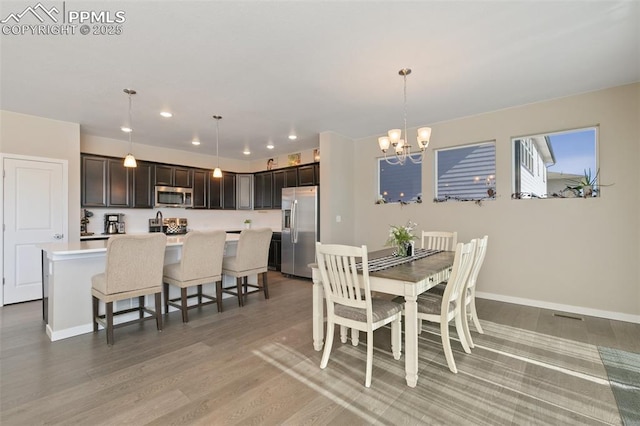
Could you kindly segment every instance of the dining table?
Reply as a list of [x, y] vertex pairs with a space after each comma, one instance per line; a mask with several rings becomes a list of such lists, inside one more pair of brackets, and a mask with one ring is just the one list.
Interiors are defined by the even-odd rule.
[[[385, 249], [368, 252], [370, 290], [374, 292], [383, 293], [396, 296], [403, 296], [405, 301], [404, 308], [405, 337], [404, 341], [406, 382], [409, 387], [416, 387], [418, 378], [418, 332], [417, 299], [420, 294], [448, 279], [452, 268], [455, 252], [451, 251], [438, 251], [425, 255], [427, 251], [423, 250], [416, 250], [413, 256], [395, 260], [394, 249]], [[320, 271], [317, 264], [309, 264], [312, 270], [313, 292], [313, 342], [315, 351], [321, 351], [323, 347], [324, 333], [324, 291]], [[391, 265], [379, 270], [371, 267], [374, 263]]]

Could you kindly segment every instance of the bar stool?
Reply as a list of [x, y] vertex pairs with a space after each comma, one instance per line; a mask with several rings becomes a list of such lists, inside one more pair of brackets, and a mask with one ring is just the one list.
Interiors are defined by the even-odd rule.
[[[266, 299], [269, 298], [267, 277], [269, 248], [272, 234], [271, 228], [264, 228], [260, 229], [246, 229], [241, 232], [237, 246], [236, 256], [223, 257], [221, 274], [236, 277], [236, 290], [233, 287], [223, 288], [223, 292], [237, 296], [240, 307], [244, 306], [244, 297], [252, 293], [263, 291]], [[262, 285], [248, 283], [248, 275], [262, 274]], [[248, 287], [255, 288], [249, 292]], [[244, 293], [242, 288], [244, 285]]]
[[[118, 235], [110, 237], [107, 243], [106, 263], [105, 272], [92, 276], [93, 326], [93, 332], [98, 332], [98, 324], [102, 325], [107, 331], [107, 343], [110, 347], [114, 342], [113, 329], [119, 327], [148, 319], [155, 318], [158, 331], [162, 331], [161, 307], [162, 275], [167, 237], [163, 234], [134, 235]], [[129, 299], [137, 297], [139, 306], [114, 312], [112, 303], [125, 299]], [[114, 316], [139, 311], [139, 319], [128, 321], [114, 326], [113, 320]], [[145, 307], [145, 295], [155, 295], [155, 311]], [[103, 301], [105, 305], [105, 315], [99, 315], [99, 301]], [[145, 312], [152, 316], [145, 317]]]
[[[172, 306], [181, 310], [183, 323], [188, 323], [188, 310], [194, 308], [216, 303], [218, 312], [221, 312], [222, 292], [222, 262], [227, 234], [223, 231], [212, 231], [206, 232], [190, 231], [183, 239], [182, 256], [180, 262], [171, 264], [165, 265], [163, 278], [164, 288], [165, 313], [168, 313], [168, 307]], [[216, 283], [216, 296], [203, 294], [202, 290], [203, 284]], [[169, 296], [169, 285], [180, 287], [180, 296], [172, 299]], [[187, 288], [197, 285], [197, 293], [188, 295]], [[197, 304], [188, 305], [188, 298], [198, 298]], [[203, 297], [209, 301], [202, 302]]]

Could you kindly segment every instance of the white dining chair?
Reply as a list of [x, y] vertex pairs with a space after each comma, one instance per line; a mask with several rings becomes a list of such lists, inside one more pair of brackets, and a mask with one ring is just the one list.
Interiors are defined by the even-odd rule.
[[454, 320], [457, 333], [465, 353], [470, 353], [470, 348], [467, 342], [463, 326], [464, 314], [464, 292], [466, 283], [472, 268], [475, 253], [476, 241], [474, 240], [467, 244], [457, 243], [451, 275], [443, 294], [425, 292], [417, 298], [418, 319], [440, 324], [441, 338], [446, 360], [450, 371], [457, 374], [457, 370], [453, 356], [449, 334], [449, 323]]
[[437, 231], [422, 231], [422, 249], [431, 249], [438, 250], [451, 251], [455, 250], [457, 243], [457, 232]]
[[468, 321], [469, 317], [471, 317], [476, 329], [480, 334], [485, 334], [480, 324], [476, 309], [475, 298], [475, 294], [477, 278], [484, 261], [486, 253], [488, 240], [488, 236], [486, 235], [482, 238], [476, 239], [476, 246], [473, 265], [467, 281], [466, 287], [464, 293], [464, 308], [463, 323], [464, 331], [467, 342], [472, 349], [474, 346], [473, 341], [470, 333]]
[[[327, 366], [333, 343], [335, 325], [339, 325], [367, 333], [367, 352], [365, 386], [370, 387], [371, 383], [373, 354], [373, 331], [391, 322], [391, 345], [394, 358], [399, 361], [401, 354], [401, 327], [402, 305], [393, 301], [381, 299], [372, 299], [369, 280], [368, 265], [368, 256], [366, 246], [358, 247], [339, 245], [322, 244], [318, 242], [316, 246], [317, 264], [320, 272], [325, 295], [327, 311], [327, 331], [324, 349], [320, 366], [323, 370]], [[356, 261], [361, 257], [362, 267], [362, 273], [357, 270]]]

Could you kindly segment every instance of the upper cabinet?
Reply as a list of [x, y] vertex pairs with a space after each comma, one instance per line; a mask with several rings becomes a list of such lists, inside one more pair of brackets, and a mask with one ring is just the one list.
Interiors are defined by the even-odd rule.
[[130, 207], [132, 198], [131, 195], [131, 175], [128, 169], [124, 167], [122, 159], [109, 158], [94, 156], [82, 156], [81, 161], [81, 202], [83, 207]]
[[155, 185], [165, 186], [188, 187], [192, 187], [193, 183], [193, 170], [187, 167], [176, 166], [161, 164], [155, 164]]
[[193, 188], [194, 209], [236, 209], [240, 210], [263, 209], [281, 209], [282, 189], [288, 187], [319, 185], [319, 163], [309, 164], [250, 174], [239, 174], [225, 171], [221, 179], [213, 178], [211, 170], [193, 168], [138, 160], [136, 168], [124, 168], [123, 159], [89, 154], [81, 154], [81, 199], [82, 207], [154, 208], [154, 190], [156, 185]]
[[254, 173], [254, 209], [269, 209], [273, 208], [272, 193], [273, 195], [273, 172], [269, 171], [265, 172]]
[[236, 174], [231, 172], [223, 172], [223, 178], [214, 178], [211, 173], [209, 176], [209, 201], [208, 206], [212, 209], [236, 209]]
[[254, 174], [238, 174], [236, 178], [237, 178], [237, 187], [236, 206], [238, 210], [249, 210], [253, 209], [253, 198], [254, 178]]
[[274, 209], [280, 209], [282, 205], [282, 188], [293, 187], [298, 186], [298, 168], [288, 168], [273, 171], [273, 190], [272, 205]]

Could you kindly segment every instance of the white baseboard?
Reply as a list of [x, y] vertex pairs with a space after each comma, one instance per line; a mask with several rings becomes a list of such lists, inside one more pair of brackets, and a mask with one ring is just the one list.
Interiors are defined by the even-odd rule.
[[55, 341], [64, 339], [87, 333], [93, 332], [93, 328], [92, 324], [87, 324], [73, 327], [53, 332], [49, 324], [46, 324], [46, 332], [51, 341]]
[[508, 296], [483, 292], [476, 292], [476, 297], [478, 298], [498, 301], [546, 309], [584, 315], [603, 318], [640, 324], [640, 315], [627, 314], [618, 312], [608, 311], [569, 305], [560, 304], [536, 300]]

